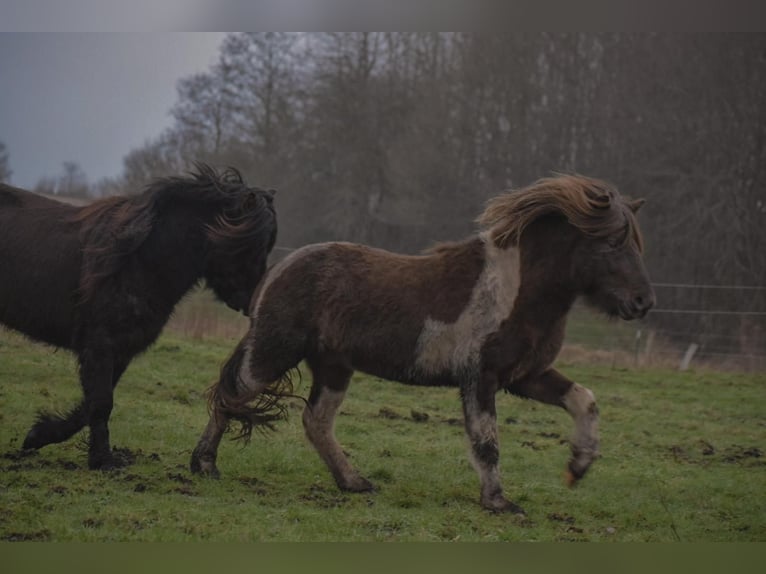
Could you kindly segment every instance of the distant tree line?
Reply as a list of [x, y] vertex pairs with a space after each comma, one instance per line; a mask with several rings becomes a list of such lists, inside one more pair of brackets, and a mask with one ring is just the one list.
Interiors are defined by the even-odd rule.
[[[107, 180], [96, 186], [89, 185], [86, 174], [77, 162], [71, 161], [65, 161], [62, 165], [62, 172], [56, 177], [41, 177], [32, 189], [37, 193], [48, 195], [59, 195], [63, 197], [86, 200], [93, 195], [101, 195], [118, 192], [122, 189], [117, 180]], [[11, 183], [11, 176], [13, 172], [10, 167], [10, 154], [4, 142], [0, 141], [0, 183]]]
[[59, 175], [52, 177], [43, 177], [36, 183], [33, 189], [36, 193], [48, 195], [55, 195], [68, 198], [82, 199], [83, 200], [95, 194], [101, 195], [100, 189], [89, 185], [86, 174], [78, 163], [73, 161], [66, 161], [62, 163], [62, 169]]
[[[486, 199], [507, 188], [523, 186], [554, 171], [583, 173], [612, 181], [626, 194], [649, 200], [640, 217], [646, 238], [648, 267], [656, 282], [766, 286], [766, 34], [577, 33], [485, 34], [455, 33], [256, 33], [229, 35], [222, 44], [218, 61], [206, 72], [180, 80], [172, 129], [126, 157], [124, 175], [111, 186], [137, 190], [152, 177], [184, 170], [194, 158], [239, 167], [252, 182], [279, 188], [280, 245], [291, 246], [331, 239], [358, 241], [413, 252], [435, 241], [459, 238], [474, 231], [473, 221]], [[763, 319], [756, 316], [657, 315], [654, 321], [686, 332], [742, 334], [745, 339], [764, 342]], [[754, 290], [732, 301], [731, 293], [676, 289], [660, 291], [660, 307], [711, 308], [766, 312], [766, 293]]]

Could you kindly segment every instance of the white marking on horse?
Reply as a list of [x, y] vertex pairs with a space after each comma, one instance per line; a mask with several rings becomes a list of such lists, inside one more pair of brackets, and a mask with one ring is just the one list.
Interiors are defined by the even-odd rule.
[[599, 457], [598, 414], [594, 393], [584, 386], [574, 383], [570, 389], [563, 397], [564, 406], [574, 419], [575, 428], [572, 440], [573, 464], [580, 475], [585, 472], [595, 458]]
[[485, 266], [475, 285], [468, 304], [454, 323], [445, 323], [427, 317], [417, 343], [415, 367], [416, 372], [435, 374], [446, 372], [456, 373], [467, 368], [477, 368], [481, 346], [489, 334], [497, 331], [502, 321], [510, 315], [520, 286], [520, 254], [518, 248], [498, 249], [485, 233], [481, 235], [484, 243]]
[[241, 396], [246, 395], [254, 395], [261, 392], [267, 387], [269, 382], [258, 381], [253, 377], [251, 365], [252, 349], [252, 344], [247, 344], [245, 348], [237, 380], [237, 394]]

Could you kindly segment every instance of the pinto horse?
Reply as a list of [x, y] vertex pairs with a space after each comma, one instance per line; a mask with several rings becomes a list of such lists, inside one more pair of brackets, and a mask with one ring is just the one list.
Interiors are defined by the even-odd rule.
[[216, 295], [233, 309], [245, 312], [257, 283], [265, 273], [267, 257], [274, 244], [277, 230], [272, 191], [247, 186], [233, 167], [219, 173], [206, 165], [197, 163], [195, 174], [158, 180], [139, 195], [107, 198], [79, 208], [2, 184], [0, 190], [0, 323], [35, 340], [73, 351], [77, 356], [84, 399], [64, 416], [42, 413], [23, 441], [23, 449], [34, 449], [67, 440], [86, 425], [90, 427], [88, 467], [103, 470], [116, 465], [109, 443], [108, 421], [113, 405], [113, 390], [132, 358], [155, 341], [180, 298], [203, 279]]
[[419, 385], [449, 385], [459, 387], [472, 461], [481, 478], [480, 504], [488, 510], [523, 513], [523, 509], [504, 497], [498, 469], [499, 454], [494, 397], [499, 390], [565, 408], [575, 421], [567, 472], [570, 485], [584, 475], [598, 453], [598, 412], [593, 393], [551, 368], [563, 342], [567, 314], [578, 295], [609, 315], [628, 320], [643, 317], [656, 300], [642, 261], [642, 239], [634, 214], [643, 201], [628, 202], [609, 184], [581, 176], [561, 176], [541, 180], [527, 188], [494, 197], [478, 220], [482, 232], [464, 241], [440, 245], [422, 255], [408, 256], [348, 243], [326, 243], [300, 248], [270, 270], [257, 289], [250, 307], [251, 327], [223, 368], [220, 379], [209, 391], [210, 420], [193, 453], [190, 468], [195, 472], [217, 476], [216, 458], [219, 442], [232, 419], [242, 424], [241, 436], [248, 437], [255, 425], [271, 425], [285, 414], [283, 398], [292, 393], [288, 372], [304, 359], [314, 377], [303, 419], [306, 434], [342, 490], [360, 492], [374, 488], [351, 465], [334, 435], [333, 423], [355, 369], [390, 380]]

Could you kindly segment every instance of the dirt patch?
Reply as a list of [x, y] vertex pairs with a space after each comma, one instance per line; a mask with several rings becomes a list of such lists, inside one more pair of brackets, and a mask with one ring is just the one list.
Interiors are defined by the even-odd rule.
[[763, 457], [763, 452], [758, 447], [745, 447], [738, 445], [732, 445], [726, 449], [722, 454], [722, 461], [729, 463], [741, 463], [755, 459], [759, 459]]
[[267, 485], [257, 478], [253, 477], [241, 477], [237, 479], [239, 483], [248, 488], [250, 492], [259, 496], [267, 496], [269, 492]]
[[182, 495], [191, 497], [198, 496], [198, 492], [192, 488], [186, 486], [182, 486], [171, 490], [174, 492]]
[[575, 524], [575, 518], [570, 515], [563, 513], [551, 513], [547, 515], [548, 520], [569, 524]]
[[415, 410], [411, 410], [411, 416], [413, 421], [418, 422], [426, 422], [430, 419], [428, 414], [424, 412], [420, 412]]
[[116, 447], [112, 446], [112, 454], [114, 463], [117, 468], [129, 466], [135, 464], [139, 451], [133, 451], [125, 447]]
[[301, 495], [300, 499], [313, 504], [321, 508], [329, 509], [330, 508], [338, 508], [348, 503], [348, 499], [334, 490], [331, 492], [321, 485], [315, 485], [310, 486], [308, 493]]
[[37, 541], [35, 542], [47, 541], [50, 539], [51, 533], [46, 529], [32, 532], [14, 532], [1, 536], [0, 540], [11, 542], [30, 542]]
[[685, 445], [673, 444], [666, 449], [676, 462], [690, 464], [706, 465], [714, 463], [736, 464], [750, 466], [760, 466], [766, 464], [763, 458], [763, 451], [758, 447], [733, 444], [725, 447], [716, 447], [704, 439], [700, 439], [693, 445]]
[[400, 414], [387, 407], [383, 407], [379, 410], [378, 417], [393, 420], [400, 419], [404, 418]]
[[181, 483], [185, 485], [189, 485], [193, 484], [193, 480], [190, 478], [179, 473], [167, 473], [167, 478], [173, 481]]
[[102, 527], [104, 523], [102, 519], [98, 518], [87, 518], [82, 521], [83, 527], [92, 529], [96, 529]]

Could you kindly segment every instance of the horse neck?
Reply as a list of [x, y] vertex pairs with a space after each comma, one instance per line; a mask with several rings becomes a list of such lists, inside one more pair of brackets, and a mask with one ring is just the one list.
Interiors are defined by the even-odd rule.
[[542, 229], [532, 230], [523, 238], [520, 247], [520, 266], [521, 284], [519, 290], [517, 307], [527, 319], [543, 327], [562, 325], [578, 294], [578, 287], [572, 273], [572, 239], [569, 234], [557, 229]]
[[162, 287], [157, 292], [157, 296], [172, 306], [203, 277], [205, 266], [206, 249], [205, 224], [209, 222], [202, 216], [182, 207], [172, 209], [162, 215], [161, 221], [156, 225], [143, 249], [143, 256], [147, 267], [151, 270], [155, 284]]

